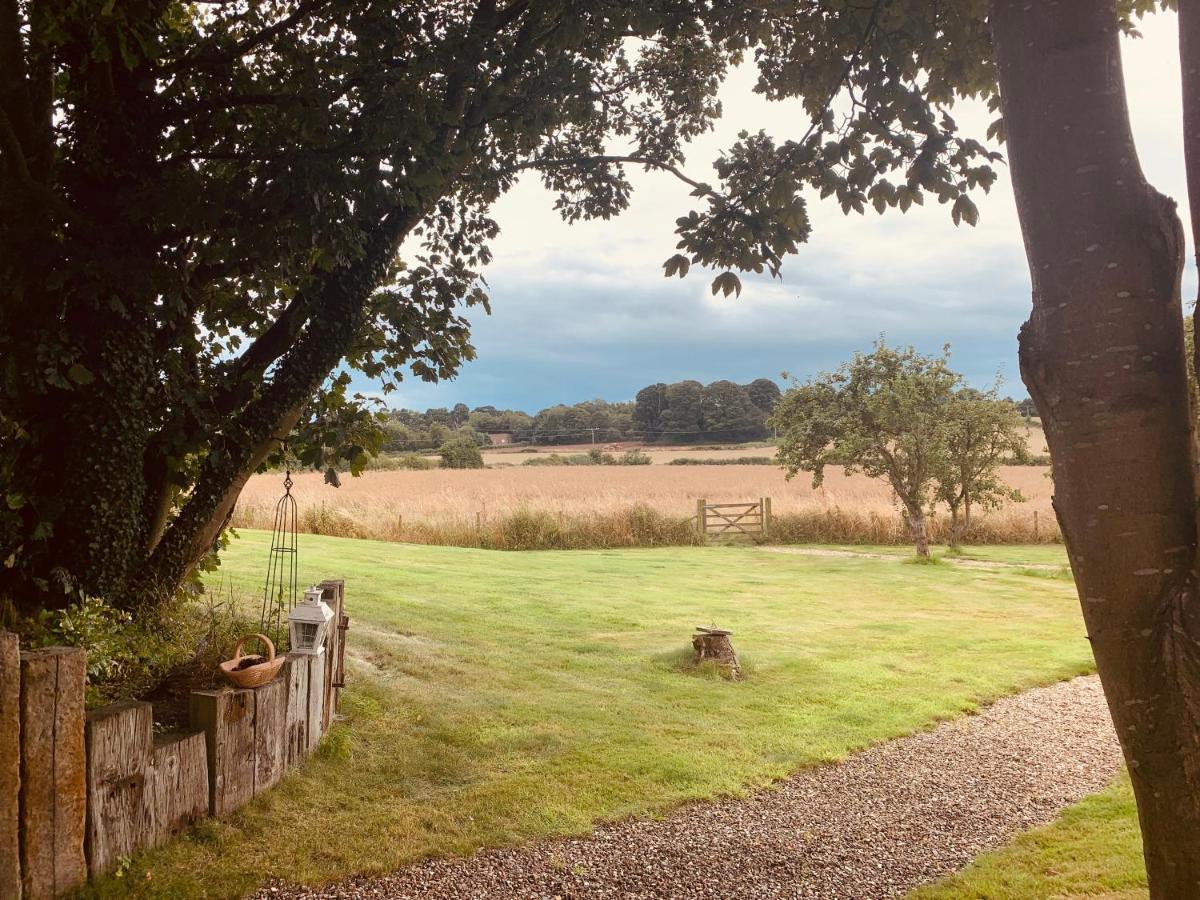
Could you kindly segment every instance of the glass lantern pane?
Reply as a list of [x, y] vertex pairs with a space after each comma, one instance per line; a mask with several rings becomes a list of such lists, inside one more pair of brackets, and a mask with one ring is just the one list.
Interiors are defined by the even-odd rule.
[[304, 623], [297, 623], [298, 629], [297, 637], [298, 639], [298, 645], [300, 649], [310, 649], [314, 647], [316, 642], [318, 627], [318, 623]]

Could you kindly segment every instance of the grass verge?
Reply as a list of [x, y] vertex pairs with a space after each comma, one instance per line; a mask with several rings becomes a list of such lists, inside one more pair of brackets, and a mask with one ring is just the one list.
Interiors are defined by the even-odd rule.
[[[728, 547], [515, 554], [304, 536], [299, 547], [303, 583], [334, 575], [347, 578], [350, 687], [344, 696], [345, 719], [319, 756], [226, 822], [209, 822], [166, 847], [134, 859], [123, 878], [104, 881], [93, 890], [98, 896], [233, 897], [270, 875], [313, 883], [358, 872], [382, 872], [429, 854], [468, 853], [479, 847], [582, 832], [601, 820], [656, 814], [684, 801], [746, 791], [810, 766], [930, 725], [1004, 694], [1091, 670], [1092, 662], [1071, 584], [1004, 571], [903, 565], [893, 560], [810, 557]], [[735, 647], [753, 665], [740, 684], [680, 672], [679, 660], [697, 623], [732, 628]], [[266, 534], [246, 532], [228, 551], [220, 575], [246, 595], [259, 590], [267, 552]]]
[[1123, 777], [1106, 791], [1092, 796], [1067, 809], [1053, 824], [1020, 835], [1006, 848], [982, 855], [969, 867], [953, 877], [914, 892], [909, 900], [1072, 900], [1076, 898], [1104, 898], [1110, 900], [1142, 900], [1148, 896], [1135, 803], [1127, 777]]

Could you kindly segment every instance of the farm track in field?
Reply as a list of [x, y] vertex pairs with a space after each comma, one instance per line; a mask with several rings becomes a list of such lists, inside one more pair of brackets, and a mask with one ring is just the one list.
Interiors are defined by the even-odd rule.
[[[902, 555], [850, 550], [841, 550], [825, 548], [764, 546], [759, 548], [763, 552], [781, 553], [808, 556], [838, 558], [862, 558], [884, 560], [895, 560]], [[966, 568], [975, 568], [993, 570], [1032, 570], [1052, 572], [1061, 571], [1063, 567], [1059, 565], [1036, 563], [1015, 563], [987, 560], [980, 560], [960, 557], [940, 556], [938, 561]]]

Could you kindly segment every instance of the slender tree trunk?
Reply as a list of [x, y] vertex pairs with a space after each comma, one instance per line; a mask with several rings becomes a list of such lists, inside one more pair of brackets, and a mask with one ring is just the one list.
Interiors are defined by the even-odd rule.
[[929, 558], [930, 554], [927, 531], [926, 517], [923, 510], [919, 506], [907, 509], [907, 514], [913, 541], [917, 555], [923, 558]]
[[1174, 204], [1145, 182], [1136, 156], [1126, 108], [1114, 3], [1090, 0], [1029, 3], [1024, 0], [992, 0], [991, 13], [1012, 176], [1033, 284], [1033, 312], [1021, 335], [1021, 372], [1045, 424], [1053, 465], [1056, 510], [1065, 538], [1095, 658], [1136, 792], [1152, 898], [1200, 897], [1200, 614], [1196, 599], [1196, 503], [1180, 297], [1183, 239]]
[[950, 508], [950, 528], [948, 542], [949, 549], [958, 549], [960, 542], [961, 531], [959, 509], [956, 505]]

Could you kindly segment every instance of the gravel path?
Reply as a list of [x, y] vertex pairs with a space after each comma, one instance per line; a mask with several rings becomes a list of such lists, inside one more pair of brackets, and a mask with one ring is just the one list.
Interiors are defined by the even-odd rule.
[[314, 892], [276, 886], [260, 892], [259, 897], [334, 898], [644, 898], [890, 898], [961, 868], [980, 852], [1005, 843], [1018, 831], [1050, 821], [1061, 808], [1105, 786], [1118, 773], [1122, 760], [1098, 681], [1093, 675], [999, 700], [979, 713], [942, 723], [936, 729], [876, 746], [836, 764], [809, 769], [750, 797], [687, 805], [659, 820], [622, 822], [601, 827], [585, 838], [543, 841], [512, 849], [482, 851], [467, 859], [430, 859], [383, 877], [354, 879]]

